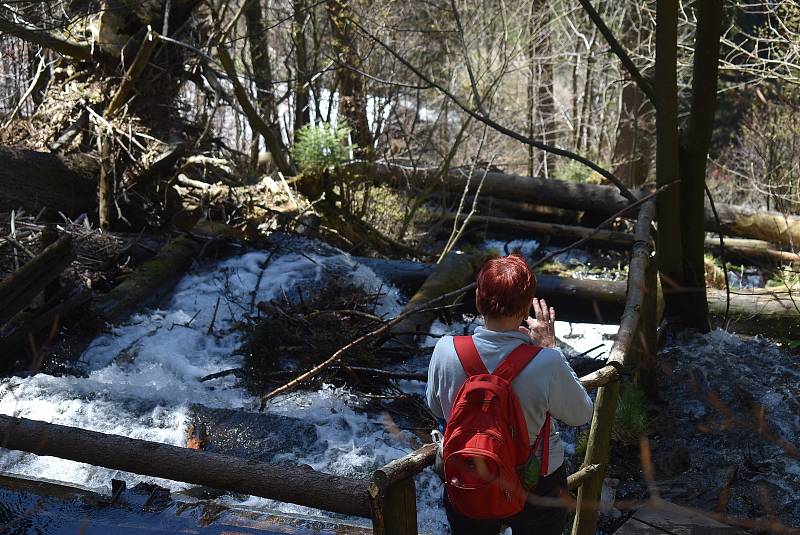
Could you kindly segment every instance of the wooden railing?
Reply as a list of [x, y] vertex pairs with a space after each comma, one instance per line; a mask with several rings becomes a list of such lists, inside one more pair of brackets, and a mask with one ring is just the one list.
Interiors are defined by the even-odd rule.
[[[437, 446], [430, 444], [375, 471], [370, 479], [358, 479], [322, 473], [310, 468], [268, 464], [262, 462], [31, 420], [0, 415], [0, 447], [62, 458], [118, 470], [216, 488], [371, 519], [375, 535], [413, 535], [418, 534], [414, 477], [434, 462]], [[651, 228], [655, 208], [652, 200], [642, 204], [637, 220], [628, 280], [628, 295], [618, 334], [605, 367], [580, 379], [587, 389], [598, 389], [583, 467], [568, 478], [568, 488], [578, 491], [576, 515], [572, 530], [573, 535], [595, 534], [600, 496], [609, 458], [611, 431], [623, 372], [634, 370], [650, 360], [655, 349], [656, 279]]]

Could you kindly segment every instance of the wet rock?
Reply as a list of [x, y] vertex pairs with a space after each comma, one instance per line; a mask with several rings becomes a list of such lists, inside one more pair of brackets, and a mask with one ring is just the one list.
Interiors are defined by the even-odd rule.
[[191, 429], [204, 429], [205, 450], [208, 451], [268, 462], [274, 462], [277, 455], [297, 451], [309, 452], [321, 449], [314, 425], [305, 421], [285, 416], [266, 413], [257, 413], [231, 409], [214, 409], [199, 405], [193, 405], [190, 412]]

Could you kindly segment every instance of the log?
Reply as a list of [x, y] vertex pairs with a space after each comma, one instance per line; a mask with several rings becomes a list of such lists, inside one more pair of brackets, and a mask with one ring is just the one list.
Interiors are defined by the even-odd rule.
[[0, 446], [9, 449], [24, 451], [43, 456], [51, 456], [118, 470], [183, 482], [327, 510], [343, 514], [369, 518], [371, 514], [367, 481], [322, 473], [302, 466], [273, 465], [253, 460], [175, 446], [20, 418], [0, 415]]
[[[408, 302], [403, 312], [406, 312], [422, 304], [465, 286], [474, 280], [476, 274], [491, 254], [483, 249], [470, 254], [459, 252], [451, 252], [436, 266], [431, 274]], [[415, 313], [406, 318], [391, 329], [392, 333], [407, 333], [426, 332], [437, 316], [437, 311]], [[394, 337], [404, 344], [413, 345], [418, 337], [414, 334], [398, 334]]]
[[176, 284], [195, 259], [199, 251], [199, 246], [194, 240], [182, 235], [165, 244], [156, 256], [139, 267], [120, 284], [96, 301], [93, 306], [94, 313], [106, 321], [116, 323], [124, 320], [139, 309], [156, 303]]
[[73, 260], [71, 237], [64, 236], [55, 243], [47, 247], [44, 251], [14, 272], [0, 283], [0, 326], [7, 322], [30, 303], [32, 299], [61, 274], [62, 270]]
[[[543, 205], [609, 215], [623, 208], [628, 202], [615, 186], [595, 185], [516, 175], [491, 171], [486, 174], [480, 195], [516, 201], [528, 201]], [[723, 234], [757, 239], [789, 246], [800, 243], [800, 216], [786, 216], [782, 213], [751, 209], [735, 205], [717, 204]], [[421, 182], [435, 178], [437, 174], [436, 168], [415, 168], [379, 163], [371, 166], [369, 172], [376, 178], [395, 186], [402, 186], [410, 180]], [[461, 192], [466, 184], [467, 171], [454, 169], [445, 175], [447, 187]], [[704, 220], [706, 230], [716, 233], [718, 226], [712, 210], [706, 204]], [[640, 198], [648, 193], [638, 190], [635, 195]], [[483, 176], [483, 170], [477, 170], [478, 176]]]
[[[538, 275], [537, 295], [544, 298], [555, 307], [560, 319], [606, 323], [617, 323], [626, 298], [627, 282], [617, 281], [576, 279], [544, 275]], [[743, 334], [762, 335], [793, 338], [800, 335], [800, 295], [797, 291], [761, 289], [747, 290], [742, 289], [732, 291], [729, 330]], [[725, 313], [726, 291], [708, 288], [707, 293], [710, 314], [714, 323], [719, 327]], [[594, 319], [588, 317], [592, 309], [600, 310], [601, 314]]]
[[81, 289], [71, 294], [61, 302], [47, 304], [39, 310], [29, 313], [18, 314], [13, 321], [7, 324], [0, 333], [0, 345], [3, 349], [3, 358], [0, 358], [0, 365], [13, 364], [13, 361], [7, 361], [6, 358], [12, 359], [26, 354], [25, 350], [28, 345], [28, 336], [48, 331], [59, 326], [62, 320], [78, 308], [88, 303], [91, 298], [91, 292]]
[[27, 208], [35, 213], [43, 207], [59, 210], [71, 217], [76, 217], [82, 213], [92, 213], [96, 205], [97, 163], [90, 158], [68, 158], [46, 153], [7, 147], [0, 147], [0, 197]]
[[[574, 239], [580, 239], [590, 236], [589, 241], [606, 247], [628, 249], [632, 246], [634, 239], [632, 234], [624, 232], [604, 230], [596, 231], [590, 228], [577, 226], [526, 220], [478, 215], [473, 215], [470, 219], [470, 225], [485, 225], [496, 228], [527, 232], [531, 233], [530, 238], [536, 239], [540, 236], [552, 236], [557, 238]], [[767, 241], [751, 239], [727, 238], [725, 242], [726, 255], [730, 258], [745, 261], [756, 259], [784, 263], [791, 263], [800, 262], [800, 254], [794, 252], [777, 249]], [[718, 238], [706, 238], [705, 247], [716, 254], [720, 254], [721, 248]], [[451, 223], [457, 215], [453, 213], [445, 213], [441, 218]], [[461, 222], [466, 218], [463, 214], [458, 217]]]

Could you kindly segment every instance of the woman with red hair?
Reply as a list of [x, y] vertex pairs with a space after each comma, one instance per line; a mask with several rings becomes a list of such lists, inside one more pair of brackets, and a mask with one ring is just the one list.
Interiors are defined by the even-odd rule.
[[[543, 535], [562, 533], [566, 520], [566, 510], [558, 499], [567, 491], [565, 470], [563, 466], [564, 449], [555, 420], [573, 426], [586, 424], [592, 416], [592, 402], [560, 350], [556, 348], [554, 327], [555, 310], [542, 299], [536, 299], [536, 278], [523, 257], [517, 253], [488, 260], [479, 273], [477, 281], [476, 306], [484, 319], [484, 326], [477, 328], [467, 344], [479, 357], [488, 373], [495, 371], [509, 354], [525, 345], [534, 356], [514, 377], [509, 386], [517, 398], [527, 426], [528, 442], [538, 447], [532, 449], [528, 463], [534, 465], [537, 479], [521, 512], [505, 518], [487, 518], [484, 511], [456, 511], [445, 491], [444, 504], [453, 535], [497, 535], [503, 526], [511, 527], [514, 535], [536, 534]], [[431, 357], [427, 388], [427, 402], [433, 414], [442, 422], [446, 422], [454, 412], [454, 402], [469, 376], [462, 365], [465, 339], [455, 340], [453, 336], [445, 336], [438, 341]], [[541, 446], [535, 439], [543, 436], [545, 445]], [[543, 349], [529, 348], [530, 344]]]

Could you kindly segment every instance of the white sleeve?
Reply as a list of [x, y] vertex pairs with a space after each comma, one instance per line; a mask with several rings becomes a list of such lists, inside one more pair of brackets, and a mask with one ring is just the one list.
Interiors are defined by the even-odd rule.
[[430, 360], [428, 372], [428, 378], [426, 390], [426, 398], [428, 406], [435, 417], [440, 419], [444, 419], [443, 410], [441, 404], [439, 388], [440, 376], [442, 372], [440, 369], [440, 363], [439, 348], [442, 338], [437, 343], [434, 349]]
[[559, 348], [554, 350], [558, 352], [560, 358], [555, 359], [554, 369], [552, 373], [552, 378], [548, 388], [548, 409], [553, 417], [567, 425], [576, 426], [587, 423], [591, 420], [593, 411], [593, 402]]

